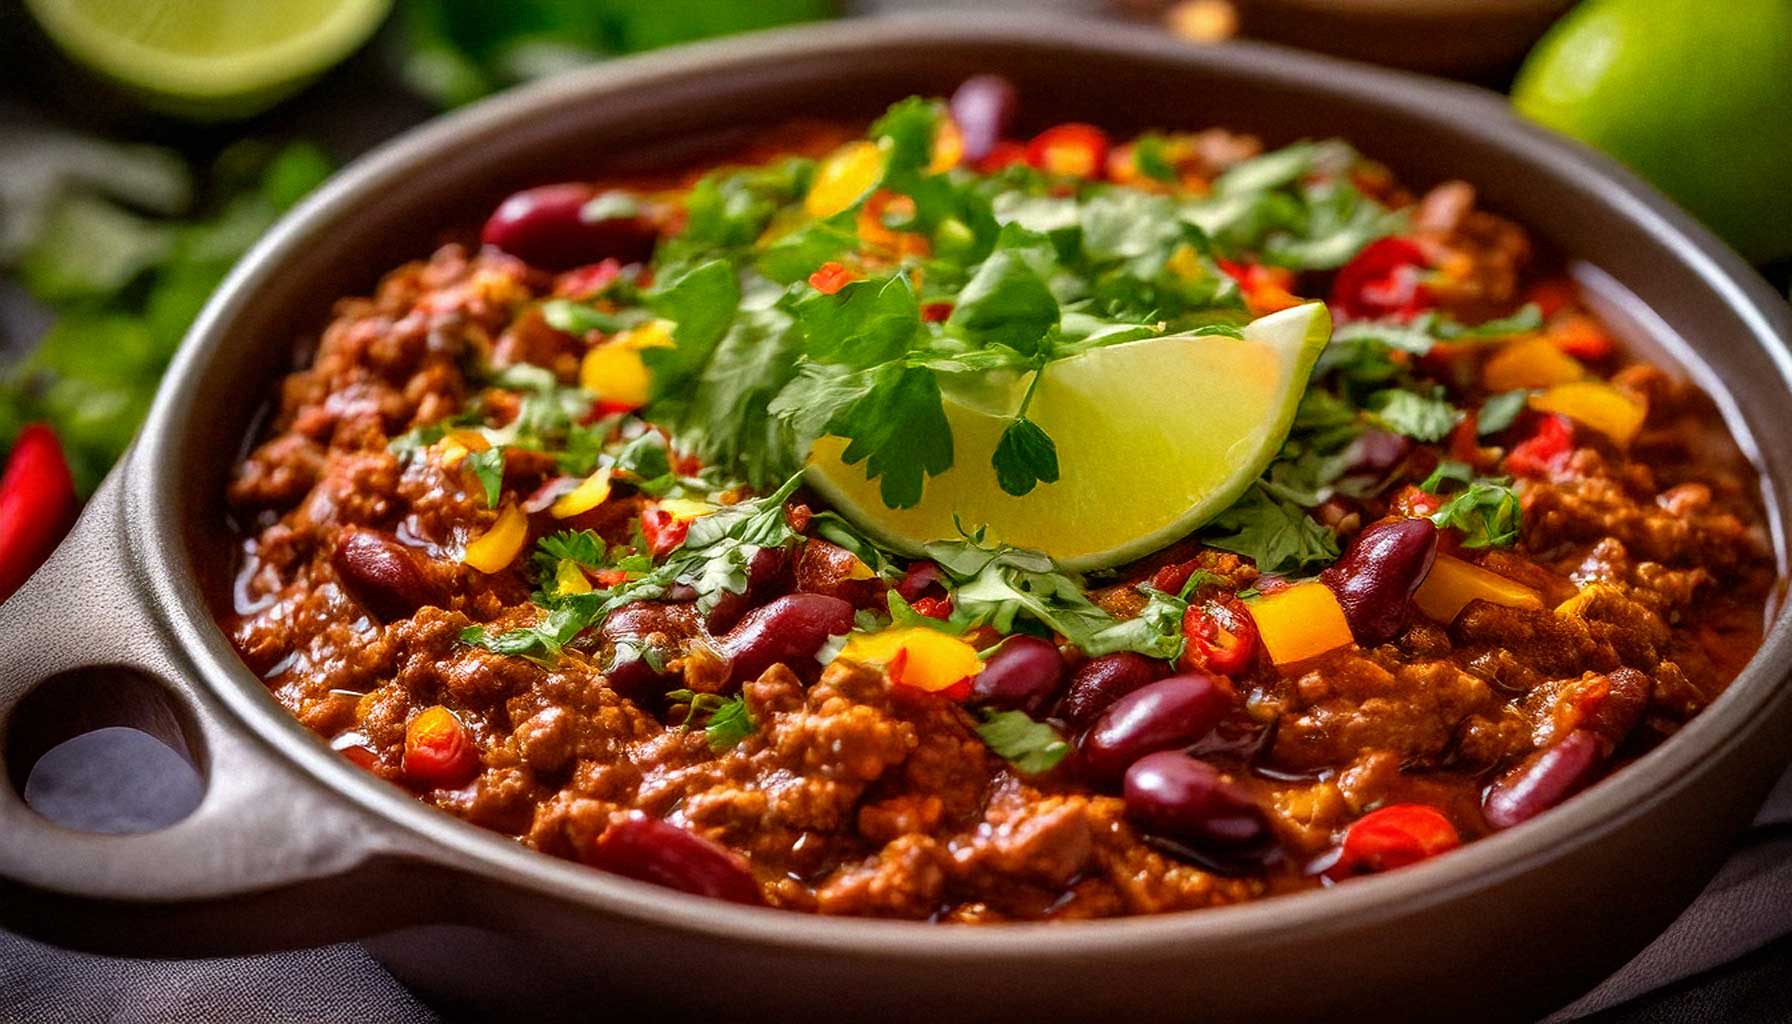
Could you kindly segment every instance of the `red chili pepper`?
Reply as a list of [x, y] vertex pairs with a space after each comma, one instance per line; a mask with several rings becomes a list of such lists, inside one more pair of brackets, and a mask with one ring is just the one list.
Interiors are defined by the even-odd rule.
[[857, 275], [836, 261], [828, 261], [810, 275], [808, 280], [810, 285], [823, 294], [834, 295], [847, 285], [857, 279]]
[[1479, 443], [1477, 412], [1471, 410], [1464, 415], [1452, 429], [1448, 439], [1448, 446], [1451, 457], [1459, 461], [1466, 462], [1473, 466], [1479, 464], [1481, 456], [1481, 447]]
[[949, 619], [953, 610], [953, 603], [950, 597], [929, 596], [920, 597], [911, 603], [911, 608], [916, 612], [921, 615], [943, 621]]
[[628, 581], [630, 577], [628, 570], [614, 569], [603, 569], [591, 574], [598, 585], [604, 588], [614, 588]]
[[465, 727], [451, 710], [441, 705], [434, 705], [420, 712], [407, 723], [402, 764], [405, 775], [412, 781], [432, 787], [449, 788], [460, 786], [471, 780], [480, 767], [479, 754]]
[[26, 581], [55, 548], [78, 516], [79, 505], [69, 467], [54, 431], [44, 424], [29, 424], [22, 429], [0, 480], [0, 601], [4, 601]]
[[1106, 165], [1109, 143], [1107, 135], [1098, 127], [1082, 123], [1066, 123], [1048, 129], [1033, 138], [1027, 145], [1026, 156], [1028, 164], [1052, 174], [1091, 179], [1100, 177]]
[[656, 506], [650, 506], [641, 513], [642, 530], [649, 547], [649, 554], [656, 559], [664, 558], [683, 543], [689, 531], [690, 520], [678, 518]]
[[1461, 842], [1458, 832], [1448, 819], [1434, 807], [1418, 804], [1398, 804], [1379, 809], [1354, 822], [1347, 831], [1337, 859], [1326, 871], [1327, 876], [1335, 880], [1403, 867], [1456, 848]]
[[1572, 422], [1561, 414], [1551, 414], [1541, 418], [1533, 435], [1516, 445], [1506, 457], [1505, 469], [1514, 475], [1545, 478], [1564, 469], [1573, 450], [1574, 428]]
[[1028, 163], [1028, 149], [1026, 145], [1012, 140], [1002, 140], [997, 142], [987, 155], [976, 163], [976, 169], [979, 173], [990, 174], [1012, 165]]
[[1199, 604], [1191, 604], [1185, 612], [1182, 625], [1185, 642], [1181, 663], [1183, 668], [1234, 676], [1248, 670], [1254, 662], [1259, 642], [1258, 630], [1253, 619], [1234, 598], [1227, 597]]
[[1430, 267], [1421, 249], [1408, 239], [1389, 237], [1372, 242], [1339, 271], [1333, 285], [1330, 303], [1335, 309], [1352, 318], [1410, 317], [1431, 307], [1434, 301], [1422, 281]]
[[1180, 593], [1198, 566], [1197, 561], [1193, 559], [1161, 566], [1150, 578], [1149, 586], [1158, 591], [1172, 595]]

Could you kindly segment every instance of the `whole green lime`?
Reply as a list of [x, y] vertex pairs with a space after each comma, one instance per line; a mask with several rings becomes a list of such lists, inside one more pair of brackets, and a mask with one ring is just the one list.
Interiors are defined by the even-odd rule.
[[1520, 113], [1606, 152], [1645, 177], [1718, 232], [1749, 259], [1764, 262], [1792, 255], [1792, 0], [1587, 0], [1552, 29], [1528, 58], [1514, 87], [1513, 100]]

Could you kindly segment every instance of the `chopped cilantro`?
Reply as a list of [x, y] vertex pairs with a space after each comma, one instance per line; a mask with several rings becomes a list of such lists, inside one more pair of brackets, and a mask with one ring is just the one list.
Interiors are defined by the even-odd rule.
[[1476, 424], [1478, 436], [1485, 436], [1498, 433], [1510, 427], [1525, 407], [1529, 396], [1526, 390], [1516, 389], [1491, 396], [1482, 405], [1478, 411]]
[[756, 730], [757, 724], [744, 697], [739, 695], [727, 698], [714, 694], [694, 692], [688, 689], [678, 689], [666, 693], [667, 700], [675, 705], [683, 704], [687, 707], [679, 728], [686, 730], [694, 726], [696, 716], [705, 715], [704, 731], [711, 751], [718, 754], [731, 749]]
[[1440, 440], [1447, 436], [1460, 418], [1461, 413], [1440, 396], [1442, 389], [1438, 388], [1430, 396], [1403, 389], [1388, 389], [1377, 392], [1370, 397], [1368, 407], [1375, 421], [1385, 428], [1420, 441], [1431, 442]]
[[984, 709], [982, 722], [977, 728], [978, 735], [991, 750], [1024, 775], [1035, 775], [1049, 772], [1068, 755], [1070, 748], [1062, 734], [1048, 724], [1034, 720], [1022, 711]]
[[1204, 540], [1209, 546], [1250, 557], [1261, 572], [1270, 573], [1288, 572], [1335, 561], [1340, 554], [1335, 535], [1307, 515], [1298, 505], [1276, 497], [1260, 485], [1252, 488], [1243, 498], [1212, 521]]
[[1042, 428], [1023, 415], [1013, 420], [1003, 432], [992, 457], [999, 485], [1008, 495], [1025, 496], [1040, 482], [1053, 483], [1059, 479], [1059, 467], [1055, 444]]
[[471, 454], [465, 457], [465, 464], [472, 472], [481, 485], [487, 507], [496, 507], [501, 491], [504, 474], [505, 458], [504, 449], [498, 446], [494, 446]]
[[1429, 518], [1441, 528], [1455, 528], [1463, 532], [1463, 546], [1469, 548], [1508, 547], [1516, 543], [1522, 522], [1522, 508], [1509, 478], [1482, 478], [1471, 481], [1466, 489], [1454, 495]]

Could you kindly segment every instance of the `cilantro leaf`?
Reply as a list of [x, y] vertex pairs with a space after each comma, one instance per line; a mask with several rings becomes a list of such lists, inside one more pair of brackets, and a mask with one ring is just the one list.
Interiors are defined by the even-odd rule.
[[1060, 321], [1059, 304], [1042, 277], [1022, 252], [1012, 248], [999, 249], [983, 262], [961, 292], [947, 324], [976, 345], [1003, 345], [1028, 356], [1037, 353], [1047, 332]]
[[500, 494], [504, 476], [505, 456], [503, 447], [494, 446], [471, 454], [465, 457], [465, 463], [472, 471], [482, 487], [487, 507], [496, 507]]
[[1055, 483], [1059, 478], [1059, 466], [1055, 444], [1042, 428], [1024, 416], [1018, 416], [1005, 428], [992, 456], [992, 464], [996, 471], [999, 485], [1009, 495], [1023, 496], [1033, 490], [1037, 483]]
[[955, 608], [969, 615], [974, 623], [986, 624], [1005, 634], [1014, 631], [1017, 618], [1022, 614], [1086, 651], [1097, 644], [1097, 635], [1115, 624], [1114, 618], [1088, 598], [1081, 579], [1059, 571], [1050, 558], [1040, 553], [1009, 547], [985, 548], [976, 537], [960, 541], [928, 543], [926, 551], [956, 585], [953, 594]]
[[1516, 543], [1522, 523], [1522, 506], [1508, 478], [1482, 478], [1471, 481], [1466, 489], [1453, 496], [1430, 517], [1439, 528], [1455, 528], [1464, 532], [1463, 546], [1467, 548], [1508, 547]]
[[939, 387], [933, 371], [892, 362], [870, 371], [870, 388], [829, 422], [827, 432], [849, 440], [841, 460], [848, 465], [865, 462], [867, 479], [880, 479], [880, 496], [888, 508], [911, 508], [921, 500], [925, 476], [937, 476], [953, 466], [952, 432], [943, 410]]
[[1368, 407], [1374, 419], [1385, 428], [1420, 441], [1433, 442], [1447, 437], [1460, 417], [1460, 412], [1441, 397], [1441, 389], [1429, 396], [1405, 389], [1385, 389], [1370, 396]]
[[1443, 484], [1450, 481], [1467, 484], [1472, 481], [1474, 473], [1471, 467], [1466, 463], [1455, 460], [1445, 459], [1440, 461], [1434, 470], [1420, 483], [1419, 488], [1427, 493], [1438, 494]]
[[1147, 595], [1147, 603], [1137, 616], [1120, 621], [1096, 634], [1085, 653], [1092, 657], [1121, 650], [1132, 651], [1163, 660], [1174, 661], [1181, 656], [1185, 641], [1182, 628], [1183, 618], [1188, 606], [1187, 595], [1200, 585], [1198, 577], [1218, 578], [1206, 573], [1196, 572], [1180, 594], [1172, 595], [1147, 587], [1139, 588]]
[[706, 716], [704, 728], [707, 742], [712, 752], [719, 754], [731, 749], [756, 730], [757, 724], [743, 695], [727, 698], [708, 693], [697, 693], [688, 689], [676, 689], [665, 694], [670, 703], [687, 705], [680, 727], [687, 730], [693, 726], [695, 717], [700, 714]]
[[991, 750], [1024, 775], [1036, 775], [1050, 771], [1068, 755], [1070, 748], [1064, 736], [1048, 724], [1034, 720], [1023, 711], [983, 709], [983, 723], [977, 726], [978, 735]]
[[641, 357], [652, 373], [651, 395], [656, 400], [683, 393], [690, 379], [699, 372], [734, 319], [741, 295], [735, 269], [725, 260], [713, 260], [694, 267], [673, 280], [659, 284], [646, 298], [654, 314], [673, 321], [674, 346], [642, 349]]
[[796, 303], [796, 314], [804, 335], [806, 353], [815, 361], [841, 364], [860, 369], [887, 362], [904, 354], [914, 342], [921, 325], [918, 303], [906, 275], [899, 272], [882, 281], [861, 281], [848, 284], [833, 296], [815, 292]]
[[1516, 389], [1491, 396], [1482, 405], [1477, 413], [1477, 434], [1482, 437], [1498, 433], [1511, 426], [1527, 404], [1529, 393], [1522, 389]]
[[1262, 573], [1284, 573], [1335, 561], [1340, 555], [1335, 534], [1309, 517], [1298, 505], [1274, 497], [1260, 485], [1251, 488], [1243, 498], [1211, 521], [1208, 529], [1222, 533], [1204, 537], [1204, 542], [1212, 547], [1250, 557]]
[[899, 178], [924, 170], [931, 162], [934, 139], [944, 116], [944, 106], [937, 100], [911, 96], [894, 104], [871, 126], [869, 134], [883, 145], [889, 154], [885, 173], [887, 178]]
[[593, 330], [605, 333], [615, 333], [625, 326], [625, 320], [617, 315], [601, 311], [588, 304], [567, 299], [553, 299], [542, 304], [541, 311], [544, 321], [556, 330], [580, 337]]

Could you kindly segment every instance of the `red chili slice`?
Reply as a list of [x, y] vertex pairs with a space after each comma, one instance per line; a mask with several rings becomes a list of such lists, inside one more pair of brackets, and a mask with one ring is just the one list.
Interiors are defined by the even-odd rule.
[[1506, 470], [1514, 475], [1545, 478], [1564, 468], [1573, 450], [1574, 428], [1572, 422], [1560, 414], [1551, 414], [1541, 418], [1533, 435], [1516, 445], [1508, 455], [1505, 464]]
[[1252, 618], [1235, 599], [1227, 597], [1189, 606], [1182, 619], [1185, 644], [1181, 662], [1183, 668], [1233, 676], [1248, 670], [1254, 662], [1259, 642], [1258, 630]]
[[952, 613], [953, 607], [952, 599], [948, 597], [932, 596], [922, 596], [911, 603], [912, 610], [921, 615], [943, 621], [949, 619]]
[[1027, 146], [1027, 163], [1051, 174], [1091, 179], [1100, 177], [1106, 165], [1109, 143], [1107, 135], [1096, 126], [1080, 123], [1066, 123], [1048, 129], [1036, 136]]
[[8, 598], [43, 563], [72, 525], [80, 509], [72, 477], [60, 443], [52, 429], [42, 424], [29, 424], [22, 429], [0, 480], [0, 602]]
[[1358, 820], [1347, 831], [1336, 861], [1326, 871], [1327, 876], [1336, 880], [1403, 867], [1454, 849], [1462, 843], [1457, 830], [1441, 812], [1430, 806], [1418, 804], [1398, 804], [1378, 809]]
[[1363, 319], [1390, 317], [1408, 318], [1431, 307], [1434, 301], [1422, 280], [1430, 269], [1423, 252], [1408, 239], [1389, 237], [1372, 242], [1339, 271], [1333, 285], [1329, 304], [1349, 317]]
[[413, 782], [432, 787], [451, 788], [465, 784], [478, 772], [480, 761], [478, 752], [465, 727], [451, 710], [441, 705], [434, 705], [420, 712], [407, 723], [402, 764], [405, 775]]
[[689, 520], [681, 519], [655, 506], [650, 506], [641, 513], [641, 523], [644, 536], [649, 546], [649, 554], [656, 559], [664, 558], [683, 543], [689, 530]]

